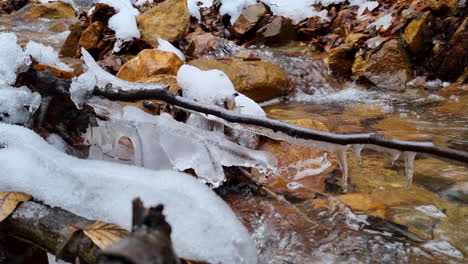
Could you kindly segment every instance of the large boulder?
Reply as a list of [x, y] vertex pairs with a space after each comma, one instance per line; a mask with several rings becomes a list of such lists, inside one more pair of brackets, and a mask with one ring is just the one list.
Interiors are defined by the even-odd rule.
[[49, 3], [40, 4], [32, 8], [25, 14], [24, 14], [22, 18], [31, 19], [44, 18], [53, 19], [70, 18], [76, 16], [75, 11], [71, 5], [61, 2], [51, 2]]
[[274, 64], [268, 62], [256, 61], [225, 61], [210, 59], [198, 59], [188, 62], [192, 65], [204, 70], [218, 69], [226, 73], [234, 85], [235, 89], [239, 92], [258, 102], [272, 99], [276, 97], [284, 95], [289, 91], [288, 86], [286, 73], [281, 68]]
[[418, 14], [407, 26], [404, 31], [403, 38], [407, 44], [410, 50], [413, 54], [417, 54], [421, 51], [424, 40], [423, 29], [429, 25], [427, 25], [431, 17], [431, 11], [426, 11], [426, 12]]
[[141, 33], [142, 39], [148, 42], [154, 47], [158, 47], [157, 38], [159, 37], [171, 42], [181, 40], [189, 32], [190, 26], [190, 16], [186, 0], [168, 0], [148, 10], [137, 17], [138, 27]]
[[[253, 175], [268, 187], [277, 192], [289, 194], [302, 198], [311, 198], [315, 195], [314, 191], [325, 191], [325, 180], [336, 167], [337, 162], [333, 155], [324, 151], [307, 147], [295, 145], [282, 141], [278, 141], [271, 139], [267, 139], [259, 145], [259, 150], [271, 152], [275, 156], [278, 161], [278, 172], [266, 177], [261, 173], [253, 169]], [[306, 119], [300, 119], [298, 120], [286, 120], [287, 122], [297, 126], [328, 132], [328, 128], [322, 123], [318, 121]]]
[[407, 82], [411, 79], [413, 74], [410, 61], [407, 53], [400, 40], [394, 39], [386, 42], [378, 51], [371, 55], [365, 66], [365, 70], [363, 75], [378, 87], [383, 89], [400, 91], [405, 89]]
[[180, 59], [175, 53], [153, 49], [145, 49], [139, 53], [136, 57], [130, 60], [122, 66], [118, 73], [117, 72], [117, 77], [128, 81], [139, 82], [144, 82], [150, 77], [161, 74], [167, 74], [176, 75], [179, 69], [183, 63]]

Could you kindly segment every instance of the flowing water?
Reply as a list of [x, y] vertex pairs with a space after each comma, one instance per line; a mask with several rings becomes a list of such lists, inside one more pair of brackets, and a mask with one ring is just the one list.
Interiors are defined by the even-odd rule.
[[[261, 263], [463, 263], [468, 252], [468, 168], [409, 153], [402, 155], [388, 155], [371, 148], [360, 146], [354, 146], [348, 150], [349, 177], [347, 193], [365, 194], [384, 203], [384, 213], [354, 212], [333, 197], [342, 194], [340, 186], [341, 170], [336, 168], [327, 180], [327, 194], [317, 194], [314, 199], [293, 199], [287, 202], [257, 193], [238, 195], [229, 194], [224, 197], [252, 233], [257, 245]], [[270, 118], [283, 120], [310, 119], [322, 122], [334, 133], [360, 133], [377, 132], [390, 138], [420, 141], [429, 141], [445, 146], [468, 151], [468, 115], [465, 107], [468, 100], [466, 92], [456, 92], [438, 93], [415, 90], [399, 93], [366, 90], [352, 84], [342, 87], [332, 81], [329, 69], [320, 61], [307, 57], [292, 57], [280, 52], [263, 49], [249, 49], [256, 57], [276, 63], [285, 69], [298, 92], [282, 102], [276, 101], [264, 105], [264, 109]], [[27, 40], [35, 40], [59, 50], [69, 31], [53, 32], [49, 28], [57, 23], [72, 24], [75, 20], [23, 20], [19, 18], [28, 7], [13, 15], [0, 17], [0, 31], [15, 32], [23, 45]], [[213, 56], [217, 58], [229, 56], [218, 52]], [[410, 158], [415, 158], [414, 170], [410, 170], [412, 163]], [[411, 178], [405, 177], [405, 169], [411, 174]], [[237, 52], [239, 47], [230, 47]]]

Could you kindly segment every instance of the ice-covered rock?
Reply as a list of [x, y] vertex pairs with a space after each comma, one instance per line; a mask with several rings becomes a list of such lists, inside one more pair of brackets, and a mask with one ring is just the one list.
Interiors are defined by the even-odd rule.
[[38, 109], [41, 103], [41, 98], [40, 94], [36, 92], [32, 93], [27, 87], [14, 88], [0, 85], [0, 123], [3, 122], [13, 124], [22, 124], [29, 125], [30, 123], [32, 114]]
[[82, 216], [118, 224], [130, 229], [131, 221], [131, 200], [139, 196], [146, 205], [164, 204], [167, 219], [173, 229], [172, 239], [176, 253], [181, 257], [213, 263], [242, 263], [255, 264], [257, 260], [256, 249], [248, 233], [228, 206], [208, 188], [189, 175], [172, 171], [155, 171], [107, 162], [78, 159], [60, 152], [32, 131], [20, 126], [0, 124], [0, 186], [3, 191], [20, 191], [28, 193], [51, 205], [60, 207]]
[[52, 47], [41, 44], [34, 41], [29, 41], [25, 48], [25, 53], [24, 51], [25, 56], [30, 56], [37, 60], [39, 64], [48, 65], [64, 71], [74, 71], [69, 66], [64, 63], [60, 61], [57, 51], [52, 48]]
[[15, 82], [16, 78], [16, 70], [20, 65], [24, 63], [25, 57], [22, 50], [20, 46], [17, 45], [17, 36], [13, 33], [0, 33], [0, 87], [3, 85], [11, 85]]

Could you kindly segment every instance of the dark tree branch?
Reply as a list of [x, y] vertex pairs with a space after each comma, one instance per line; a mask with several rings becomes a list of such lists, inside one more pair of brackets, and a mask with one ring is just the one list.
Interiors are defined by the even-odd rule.
[[402, 151], [408, 151], [426, 154], [441, 159], [454, 161], [468, 167], [468, 152], [453, 149], [436, 145], [430, 142], [417, 142], [386, 138], [380, 135], [374, 133], [358, 134], [338, 134], [313, 130], [295, 126], [285, 122], [266, 118], [262, 118], [240, 115], [217, 106], [204, 105], [193, 100], [181, 97], [173, 94], [167, 90], [132, 90], [126, 91], [114, 89], [103, 89], [95, 87], [93, 94], [97, 96], [102, 96], [110, 100], [127, 101], [150, 100], [161, 100], [167, 103], [190, 110], [219, 117], [230, 122], [257, 126], [270, 129], [276, 132], [281, 132], [291, 137], [324, 142], [342, 145], [357, 144], [370, 144]]

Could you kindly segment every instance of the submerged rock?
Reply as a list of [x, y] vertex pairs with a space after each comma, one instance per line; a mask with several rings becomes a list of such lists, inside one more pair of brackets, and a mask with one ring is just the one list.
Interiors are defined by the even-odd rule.
[[288, 86], [286, 73], [281, 68], [274, 64], [268, 62], [256, 61], [229, 61], [210, 59], [198, 59], [188, 62], [192, 65], [204, 70], [218, 69], [226, 73], [234, 85], [235, 89], [239, 92], [258, 102], [272, 99], [279, 96], [285, 95], [288, 91]]
[[128, 81], [139, 82], [145, 82], [150, 77], [160, 74], [167, 74], [176, 75], [178, 70], [183, 64], [183, 63], [180, 59], [175, 53], [153, 49], [147, 49], [142, 51], [134, 58], [130, 60], [122, 66], [118, 73], [117, 72], [117, 77]]
[[408, 55], [401, 42], [394, 38], [393, 40], [387, 41], [378, 51], [371, 55], [365, 66], [364, 76], [372, 82], [379, 88], [390, 90], [395, 90], [400, 91], [405, 89], [406, 84], [412, 77], [412, 70], [410, 61]]
[[158, 47], [157, 38], [159, 37], [171, 42], [181, 40], [189, 32], [190, 26], [190, 15], [187, 6], [187, 1], [183, 0], [167, 0], [143, 13], [139, 16], [137, 18], [138, 27], [142, 35], [142, 39], [148, 42], [154, 47]]
[[[333, 155], [321, 150], [290, 144], [286, 142], [267, 139], [259, 145], [260, 150], [271, 152], [275, 156], [278, 161], [278, 173], [274, 173], [265, 178], [260, 172], [254, 170], [253, 175], [257, 177], [267, 186], [275, 191], [292, 195], [301, 198], [311, 198], [315, 195], [315, 191], [325, 191], [325, 180], [336, 167], [337, 162]], [[300, 119], [298, 120], [286, 120], [287, 122], [297, 126], [308, 128], [321, 131], [328, 131], [328, 128], [322, 123], [318, 121], [306, 119]]]
[[49, 3], [39, 4], [31, 9], [25, 14], [21, 18], [32, 19], [42, 18], [55, 19], [68, 18], [76, 16], [75, 11], [71, 5], [61, 2], [51, 2]]
[[345, 204], [357, 213], [365, 213], [383, 218], [385, 218], [386, 208], [385, 204], [378, 200], [367, 194], [359, 193], [353, 193], [351, 194], [347, 194], [341, 195], [336, 197], [339, 201]]

